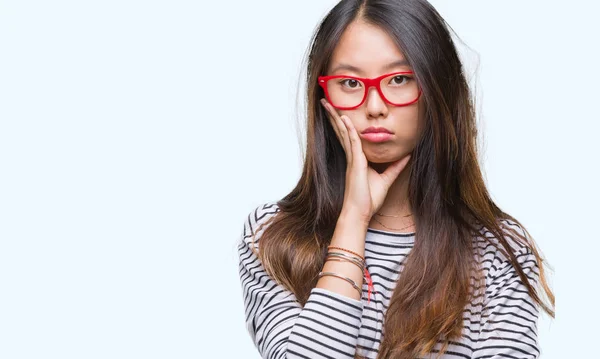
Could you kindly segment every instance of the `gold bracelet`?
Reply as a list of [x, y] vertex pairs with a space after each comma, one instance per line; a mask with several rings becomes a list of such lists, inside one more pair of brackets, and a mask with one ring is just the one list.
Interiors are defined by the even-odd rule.
[[324, 276], [333, 276], [344, 280], [348, 282], [357, 290], [359, 294], [359, 298], [362, 298], [362, 289], [357, 285], [355, 281], [354, 281], [350, 278], [342, 276], [336, 273], [330, 272], [320, 272], [318, 276], [320, 278]]
[[363, 260], [363, 261], [365, 260], [364, 256], [362, 256], [359, 254], [353, 251], [340, 247], [330, 245], [329, 244], [328, 249], [337, 249], [348, 252], [357, 256]]
[[365, 264], [365, 260], [359, 257], [350, 255], [340, 252], [335, 252], [329, 251], [328, 250], [327, 255], [332, 255], [340, 257], [343, 257], [352, 259], [362, 264], [363, 265]]
[[[342, 259], [328, 258], [327, 257], [326, 262], [328, 261], [345, 262], [350, 262], [352, 261], [348, 261], [350, 260]], [[357, 265], [358, 267], [361, 271], [361, 272], [365, 270], [362, 268], [358, 265]], [[352, 262], [354, 265], [355, 264], [357, 263]]]
[[[329, 253], [326, 258], [326, 261], [333, 260], [333, 261], [350, 262], [357, 266], [361, 271], [361, 272], [364, 271], [364, 263], [360, 262], [357, 260], [352, 258], [348, 258], [347, 256], [337, 253]], [[337, 258], [339, 259], [330, 258], [332, 257], [344, 257], [342, 258]]]

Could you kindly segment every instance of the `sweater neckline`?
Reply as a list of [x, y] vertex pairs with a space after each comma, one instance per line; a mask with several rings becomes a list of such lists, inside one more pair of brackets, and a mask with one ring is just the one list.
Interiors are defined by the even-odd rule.
[[369, 228], [371, 227], [367, 228], [367, 232], [373, 232], [371, 233], [381, 234], [394, 237], [406, 237], [404, 238], [410, 237], [414, 237], [416, 233], [417, 232], [410, 232], [400, 233], [382, 230], [381, 229]]
[[380, 244], [386, 245], [393, 245], [402, 244], [413, 245], [415, 242], [415, 232], [399, 233], [387, 231], [380, 229], [371, 228], [367, 228], [367, 238], [369, 238], [373, 241]]

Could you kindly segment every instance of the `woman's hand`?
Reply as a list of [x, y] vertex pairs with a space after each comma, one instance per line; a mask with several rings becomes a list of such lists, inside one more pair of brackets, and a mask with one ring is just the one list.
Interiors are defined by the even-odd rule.
[[349, 213], [357, 215], [368, 224], [375, 212], [382, 206], [389, 189], [399, 174], [404, 169], [410, 158], [410, 154], [388, 166], [384, 172], [380, 174], [369, 165], [362, 149], [361, 140], [351, 120], [345, 115], [339, 116], [335, 109], [324, 99], [320, 100], [326, 110], [331, 124], [346, 154], [347, 163], [344, 199], [342, 213]]

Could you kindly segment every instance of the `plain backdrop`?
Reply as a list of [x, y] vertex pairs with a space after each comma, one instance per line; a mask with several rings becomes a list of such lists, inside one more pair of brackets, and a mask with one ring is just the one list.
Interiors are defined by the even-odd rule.
[[[314, 28], [336, 1], [326, 0], [280, 1], [132, 1], [18, 1], [0, 1], [0, 358], [260, 358], [245, 328], [236, 248], [247, 214], [259, 204], [281, 198], [293, 188], [300, 175], [303, 134], [301, 63]], [[480, 1], [437, 0], [432, 2], [460, 38], [458, 45], [477, 87], [483, 172], [495, 202], [525, 224], [555, 272], [547, 273], [558, 300], [555, 321], [543, 313], [538, 324], [543, 358], [592, 358], [597, 331], [598, 315], [597, 260], [598, 236], [599, 74], [597, 1]]]

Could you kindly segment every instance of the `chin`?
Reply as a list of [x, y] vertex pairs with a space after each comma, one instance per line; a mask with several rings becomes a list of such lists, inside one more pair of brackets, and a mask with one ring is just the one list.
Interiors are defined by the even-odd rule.
[[402, 151], [398, 151], [398, 148], [392, 152], [389, 151], [389, 149], [383, 149], [379, 152], [370, 151], [364, 151], [367, 161], [371, 164], [385, 164], [393, 162], [403, 158], [406, 152]]
[[382, 151], [378, 153], [374, 153], [368, 150], [364, 151], [366, 159], [367, 159], [369, 166], [376, 170], [379, 173], [383, 173], [388, 166], [392, 163], [401, 159], [411, 153], [411, 151], [404, 148], [397, 148], [392, 152], [388, 151]]

